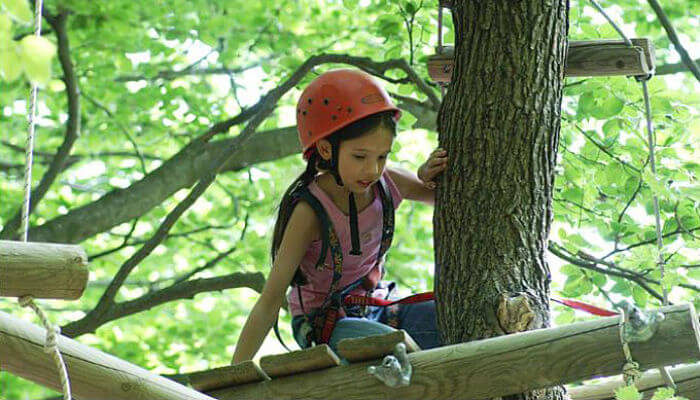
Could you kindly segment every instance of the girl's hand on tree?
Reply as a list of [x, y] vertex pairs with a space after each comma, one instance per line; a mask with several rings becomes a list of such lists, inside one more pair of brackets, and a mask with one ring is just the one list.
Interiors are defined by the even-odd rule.
[[422, 181], [425, 186], [430, 189], [435, 189], [437, 184], [433, 179], [447, 168], [447, 152], [441, 148], [436, 148], [430, 155], [429, 159], [418, 169], [417, 174], [418, 178]]

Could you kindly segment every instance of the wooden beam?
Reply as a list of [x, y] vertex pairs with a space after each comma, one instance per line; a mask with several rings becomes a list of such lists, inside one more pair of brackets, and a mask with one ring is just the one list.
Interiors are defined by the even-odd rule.
[[331, 349], [327, 344], [317, 346], [282, 354], [265, 356], [261, 358], [260, 363], [262, 370], [272, 378], [311, 371], [327, 368], [340, 365], [340, 359]]
[[[83, 400], [95, 400], [99, 399], [122, 400], [144, 399], [155, 400], [213, 400], [212, 398], [115, 357], [82, 344], [74, 340], [61, 336], [58, 340], [58, 345], [68, 369], [72, 392], [75, 398]], [[61, 392], [61, 386], [53, 359], [43, 349], [46, 334], [44, 329], [4, 313], [0, 312], [0, 359], [2, 370]]]
[[73, 300], [80, 298], [87, 284], [88, 276], [87, 257], [84, 251], [80, 246], [49, 243], [23, 242], [0, 240], [0, 296], [11, 297], [18, 297], [28, 295], [37, 298], [43, 298]]
[[[565, 77], [600, 76], [636, 76], [653, 74], [655, 65], [655, 57], [653, 45], [649, 39], [631, 39], [634, 47], [629, 47], [621, 40], [570, 41], [566, 60]], [[428, 71], [432, 81], [446, 83], [450, 82], [454, 63], [454, 47], [445, 47], [442, 54], [431, 56], [428, 61]]]
[[344, 339], [339, 342], [338, 347], [338, 354], [344, 358], [351, 362], [379, 359], [387, 355], [393, 354], [396, 344], [401, 343], [405, 344], [407, 353], [410, 353], [421, 350], [420, 348], [405, 330], [398, 330], [386, 334], [369, 336], [365, 337]]
[[187, 376], [187, 382], [194, 388], [199, 391], [211, 390], [229, 386], [245, 384], [246, 383], [266, 381], [272, 379], [252, 360], [248, 360], [231, 366], [227, 366], [210, 370], [192, 373]]
[[[676, 395], [691, 399], [700, 399], [700, 364], [694, 364], [670, 369], [669, 372], [677, 386]], [[587, 385], [567, 389], [572, 400], [615, 400], [614, 390], [619, 387], [625, 386], [621, 377], [612, 381], [594, 385]], [[639, 391], [644, 395], [643, 399], [647, 400], [652, 398], [654, 392], [659, 388], [665, 387], [666, 385], [658, 370], [654, 370], [645, 372], [636, 385]]]
[[[414, 370], [411, 383], [408, 387], [390, 388], [367, 374], [367, 366], [380, 364], [380, 360], [358, 363], [275, 379], [261, 384], [250, 384], [208, 392], [212, 396], [222, 400], [235, 399], [289, 399], [302, 397], [309, 399], [361, 399], [374, 398], [429, 399], [454, 398], [477, 399], [505, 396], [545, 387], [602, 376], [618, 375], [625, 361], [619, 338], [618, 317], [607, 317], [574, 324], [513, 334], [484, 340], [448, 346], [407, 354]], [[700, 330], [696, 312], [691, 304], [663, 308], [666, 317], [653, 337], [645, 343], [630, 344], [632, 355], [644, 370], [661, 366], [700, 360]]]

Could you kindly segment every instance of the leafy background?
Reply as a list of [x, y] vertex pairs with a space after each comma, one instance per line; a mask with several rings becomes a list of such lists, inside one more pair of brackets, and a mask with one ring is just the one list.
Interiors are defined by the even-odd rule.
[[[65, 0], [45, 2], [46, 15], [65, 15], [66, 48], [80, 92], [80, 131], [63, 168], [30, 218], [32, 226], [40, 226], [118, 190], [127, 191], [218, 122], [231, 120], [254, 108], [263, 94], [283, 83], [312, 54], [341, 54], [369, 58], [373, 63], [402, 58], [422, 78], [428, 80], [426, 62], [437, 44], [437, 1], [311, 1], [158, 1], [154, 2]], [[566, 79], [549, 260], [554, 270], [553, 294], [611, 307], [610, 301], [630, 300], [642, 307], [657, 307], [661, 302], [642, 283], [658, 294], [661, 277], [657, 267], [652, 194], [659, 196], [664, 235], [665, 285], [672, 301], [700, 303], [698, 156], [700, 85], [690, 72], [667, 73], [680, 60], [649, 4], [630, 0], [600, 2], [630, 37], [648, 37], [655, 44], [659, 75], [649, 81], [655, 131], [658, 181], [650, 173], [641, 87], [635, 80], [622, 77]], [[118, 293], [117, 301], [129, 301], [167, 287], [196, 269], [206, 267], [188, 279], [221, 277], [238, 272], [268, 276], [270, 235], [279, 198], [304, 165], [292, 148], [279, 157], [220, 174], [215, 184], [179, 219], [170, 233], [130, 275]], [[20, 205], [29, 80], [41, 84], [33, 186], [37, 185], [65, 136], [70, 112], [56, 27], [44, 21], [42, 41], [32, 38], [30, 1], [2, 0], [0, 12], [0, 197], [0, 226], [6, 227]], [[78, 340], [161, 374], [177, 374], [228, 365], [241, 327], [257, 297], [255, 284], [235, 289], [206, 291], [191, 299], [178, 299], [102, 325], [93, 333], [84, 333]], [[86, 317], [124, 262], [138, 250], [188, 192], [184, 186], [141, 216], [79, 241], [90, 256], [90, 284], [80, 302], [41, 301], [53, 320], [62, 325]], [[396, 241], [389, 255], [389, 278], [398, 282], [405, 293], [433, 289], [432, 208], [406, 202], [398, 210]], [[438, 141], [432, 123], [425, 91], [402, 79], [406, 74], [394, 68], [384, 74], [400, 83], [384, 81], [389, 91], [404, 103], [410, 98], [420, 106], [404, 114], [390, 163], [415, 171]], [[692, 0], [665, 1], [664, 9], [694, 59], [700, 56], [699, 2]], [[570, 12], [570, 40], [617, 38], [617, 34], [586, 1], [573, 1]], [[340, 64], [326, 64], [318, 67], [284, 96], [257, 131], [294, 127], [294, 103], [304, 85], [320, 72]], [[56, 393], [3, 372], [0, 376], [0, 399], [42, 398]], [[557, 325], [592, 318], [552, 304]], [[0, 299], [0, 309], [17, 317], [37, 322], [11, 299]], [[258, 356], [283, 351], [270, 334]], [[241, 122], [218, 134], [217, 139], [235, 138], [246, 125]], [[283, 338], [288, 344], [293, 342], [288, 329], [289, 314], [281, 312]], [[455, 37], [446, 11], [444, 42], [452, 43]], [[169, 185], [167, 175], [158, 184]]]

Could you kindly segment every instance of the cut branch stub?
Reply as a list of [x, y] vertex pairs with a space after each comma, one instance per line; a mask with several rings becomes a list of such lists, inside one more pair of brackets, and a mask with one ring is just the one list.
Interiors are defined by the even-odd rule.
[[[633, 47], [629, 47], [621, 40], [570, 41], [568, 50], [565, 69], [565, 77], [597, 76], [646, 76], [654, 73], [655, 66], [653, 45], [649, 39], [642, 38], [640, 39], [632, 39]], [[442, 53], [430, 57], [428, 61], [428, 71], [432, 80], [436, 82], [449, 83], [451, 79], [454, 62], [454, 47], [448, 46], [442, 49]]]
[[37, 298], [43, 298], [73, 300], [79, 299], [82, 295], [88, 281], [87, 256], [81, 246], [45, 243], [7, 241], [0, 241], [0, 296], [10, 297], [31, 296]]

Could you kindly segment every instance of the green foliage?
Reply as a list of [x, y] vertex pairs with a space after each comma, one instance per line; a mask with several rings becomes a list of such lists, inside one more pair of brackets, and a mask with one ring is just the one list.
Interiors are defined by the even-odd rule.
[[[132, 1], [55, 0], [44, 3], [48, 14], [70, 9], [67, 19], [70, 55], [81, 92], [81, 134], [72, 151], [73, 158], [31, 217], [34, 226], [89, 204], [113, 190], [128, 188], [169, 160], [194, 139], [219, 122], [229, 120], [257, 102], [262, 94], [283, 82], [310, 56], [324, 53], [347, 54], [383, 61], [392, 58], [412, 59], [418, 75], [427, 79], [425, 60], [437, 44], [436, 1], [347, 0], [341, 1], [238, 1], [170, 0], [151, 7]], [[641, 85], [624, 77], [565, 80], [551, 239], [575, 255], [587, 254], [659, 282], [652, 194], [659, 196], [667, 262], [663, 282], [677, 302], [700, 302], [698, 292], [687, 288], [699, 282], [700, 215], [697, 146], [700, 135], [697, 84], [689, 73], [655, 77], [649, 82], [656, 139], [657, 175], [650, 174]], [[215, 266], [197, 273], [191, 279], [210, 278], [239, 272], [268, 274], [270, 237], [280, 197], [304, 167], [300, 157], [292, 156], [221, 174], [213, 185], [175, 225], [170, 236], [132, 272], [116, 301], [127, 301], [172, 284], [177, 278], [236, 247]], [[22, 151], [26, 129], [26, 78], [43, 84], [33, 183], [35, 187], [64, 138], [68, 106], [63, 72], [56, 54], [56, 34], [45, 21], [43, 39], [32, 38], [30, 1], [2, 0], [0, 11], [0, 183], [0, 226], [6, 224], [21, 203]], [[81, 336], [80, 341], [162, 374], [182, 373], [227, 365], [246, 317], [259, 295], [251, 289], [232, 289], [175, 301], [105, 324], [94, 333]], [[46, 302], [56, 323], [64, 324], [82, 318], [97, 302], [123, 262], [154, 234], [164, 217], [189, 193], [183, 188], [133, 222], [122, 223], [81, 243], [91, 257], [112, 249], [118, 250], [90, 261], [90, 285], [79, 302]], [[397, 281], [404, 294], [433, 288], [432, 207], [405, 201], [398, 210], [396, 238], [387, 259], [388, 279]], [[641, 307], [657, 307], [660, 301], [631, 280], [564, 263], [550, 254], [553, 293], [609, 307], [603, 291], [615, 299], [628, 298]], [[613, 8], [635, 37], [649, 37], [656, 46], [657, 64], [678, 62], [665, 33], [644, 1], [602, 1], [604, 8]], [[436, 132], [410, 129], [418, 116], [406, 112], [389, 162], [414, 172], [437, 142]], [[585, 1], [571, 3], [570, 40], [617, 37]], [[663, 5], [685, 42], [696, 45], [700, 39], [695, 20], [700, 11], [700, 1], [682, 0]], [[320, 65], [284, 97], [260, 131], [294, 125], [294, 105], [300, 89], [321, 71], [345, 65]], [[49, 391], [4, 373], [0, 377], [0, 398], [47, 398]], [[427, 97], [413, 85], [386, 83], [390, 92], [424, 101]], [[590, 317], [555, 305], [554, 323], [566, 324]], [[0, 299], [0, 310], [34, 320], [12, 302]], [[444, 20], [444, 44], [454, 43], [454, 27], [447, 11]], [[282, 312], [280, 326], [286, 343], [292, 343], [287, 312]], [[236, 124], [214, 140], [235, 137], [244, 127]], [[230, 75], [193, 72], [225, 67], [233, 71]], [[281, 351], [270, 339], [261, 354]], [[385, 75], [394, 79], [404, 78], [404, 72], [389, 69]], [[413, 17], [411, 48], [405, 19]], [[651, 288], [661, 293], [661, 285], [650, 283]], [[119, 249], [127, 236], [132, 244]], [[167, 184], [168, 177], [150, 185]]]

